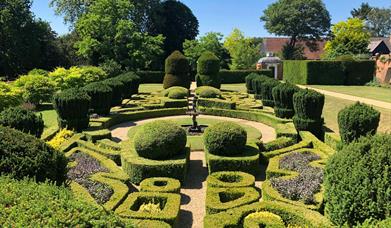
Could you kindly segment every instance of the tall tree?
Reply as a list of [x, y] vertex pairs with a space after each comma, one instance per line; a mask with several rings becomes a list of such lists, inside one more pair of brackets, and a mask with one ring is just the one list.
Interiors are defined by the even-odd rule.
[[223, 45], [223, 35], [220, 33], [214, 32], [210, 32], [196, 40], [187, 40], [183, 43], [184, 51], [185, 56], [189, 59], [194, 71], [196, 68], [196, 63], [198, 59], [204, 52], [209, 51], [215, 54], [219, 58], [221, 62], [220, 66], [224, 69], [228, 69], [228, 65], [230, 60], [230, 56], [228, 52]]
[[261, 20], [265, 22], [265, 28], [269, 32], [279, 36], [287, 36], [291, 38], [287, 45], [292, 50], [296, 49], [297, 42], [300, 40], [308, 41], [312, 50], [317, 50], [317, 45], [313, 42], [320, 39], [324, 36], [328, 34], [330, 27], [330, 15], [324, 4], [321, 0], [279, 0], [272, 4], [265, 10]]
[[176, 0], [167, 0], [161, 3], [161, 7], [154, 19], [154, 24], [160, 24], [160, 26], [156, 26], [154, 31], [151, 31], [152, 35], [161, 34], [166, 38], [164, 44], [165, 56], [170, 55], [173, 51], [178, 50], [183, 51], [183, 44], [185, 40], [194, 40], [197, 36], [199, 32], [199, 24], [197, 19], [194, 15], [192, 11], [184, 4]]
[[31, 0], [2, 0], [0, 3], [0, 75], [5, 75], [11, 77], [24, 73], [34, 68], [50, 69], [59, 64], [61, 58], [55, 43], [56, 35], [52, 30], [47, 22], [35, 18], [35, 17], [31, 11]]
[[148, 68], [152, 61], [161, 55], [162, 51], [161, 47], [163, 43], [164, 39], [161, 35], [157, 36], [151, 36], [146, 33], [140, 32], [132, 19], [132, 14], [135, 6], [128, 0], [96, 0], [90, 5], [87, 13], [82, 15], [78, 20], [76, 25], [76, 29], [81, 39], [76, 45], [78, 49], [78, 54], [82, 55], [90, 60], [92, 64], [97, 65], [109, 61], [114, 61], [121, 65], [124, 69], [143, 69]]
[[351, 12], [352, 17], [357, 18], [364, 20], [367, 20], [369, 12], [370, 13], [372, 9], [372, 7], [367, 3], [362, 3], [358, 9], [354, 8]]
[[325, 58], [332, 59], [340, 56], [349, 55], [367, 54], [369, 52], [368, 47], [369, 42], [370, 38], [370, 34], [365, 27], [364, 21], [358, 18], [351, 18], [346, 21], [339, 22], [332, 27], [332, 33], [333, 39], [327, 42], [325, 46]]
[[234, 70], [251, 69], [255, 68], [257, 60], [261, 57], [261, 46], [262, 40], [254, 38], [247, 38], [239, 29], [235, 28], [231, 34], [227, 37], [224, 43], [224, 46], [228, 51], [231, 57], [230, 69]]
[[55, 11], [57, 15], [63, 15], [64, 17], [64, 21], [72, 26], [76, 23], [76, 22], [83, 14], [87, 12], [89, 7], [94, 1], [95, 0], [51, 0], [50, 5], [51, 7], [55, 8]]
[[391, 33], [391, 8], [374, 8], [368, 13], [366, 24], [368, 28], [372, 35], [372, 36], [383, 37], [389, 36]]

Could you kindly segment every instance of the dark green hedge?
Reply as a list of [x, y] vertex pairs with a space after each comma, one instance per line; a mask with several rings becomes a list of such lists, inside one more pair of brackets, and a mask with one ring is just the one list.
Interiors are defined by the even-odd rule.
[[139, 75], [141, 79], [141, 83], [145, 84], [154, 83], [163, 83], [164, 78], [165, 74], [165, 72], [163, 71], [139, 71], [138, 70], [137, 75]]
[[261, 76], [254, 78], [256, 79], [251, 80], [252, 82], [252, 87], [254, 94], [255, 99], [257, 99], [261, 100], [262, 98], [262, 86], [264, 83], [275, 79], [272, 79], [263, 75], [259, 75]]
[[298, 92], [299, 88], [296, 86], [292, 84], [288, 83], [280, 83], [279, 85], [273, 88], [272, 93], [274, 101], [274, 107], [275, 115], [280, 118], [286, 118], [290, 119], [294, 116], [293, 97], [294, 93]]
[[124, 92], [126, 89], [126, 87], [124, 83], [119, 80], [115, 78], [111, 78], [103, 81], [103, 82], [111, 88], [113, 93], [112, 96], [111, 105], [112, 107], [122, 105], [122, 101]]
[[0, 177], [0, 194], [2, 198], [0, 201], [1, 214], [0, 227], [133, 227], [133, 223], [123, 221], [113, 213], [105, 210], [101, 207], [97, 207], [76, 199], [73, 195], [67, 188], [54, 186], [46, 183], [42, 183], [38, 184], [29, 180], [17, 181], [8, 177]]
[[136, 73], [132, 72], [128, 72], [115, 77], [115, 79], [121, 81], [125, 86], [125, 88], [123, 92], [123, 98], [131, 98], [131, 96], [138, 93], [140, 82], [141, 84], [141, 79]]
[[332, 222], [339, 226], [341, 226], [346, 223], [351, 227], [368, 219], [382, 220], [390, 216], [391, 194], [391, 171], [390, 167], [391, 155], [391, 135], [387, 134], [360, 138], [359, 140], [345, 146], [331, 157], [327, 163], [325, 170], [325, 210]]
[[0, 175], [8, 175], [13, 178], [18, 179], [22, 179], [26, 177], [35, 178], [36, 181], [42, 182], [47, 179], [61, 185], [66, 179], [66, 172], [67, 160], [63, 154], [57, 151], [42, 141], [32, 136], [10, 128], [0, 126]]
[[163, 85], [164, 89], [167, 89], [174, 86], [179, 86], [187, 88], [190, 88], [190, 65], [188, 60], [181, 52], [177, 51], [176, 51], [166, 58], [165, 65], [165, 74], [163, 82]]
[[42, 115], [38, 116], [32, 111], [24, 109], [21, 107], [13, 107], [3, 110], [0, 114], [0, 125], [7, 126], [35, 136], [38, 138], [40, 138], [43, 132], [44, 126], [44, 122], [42, 118]]
[[113, 95], [113, 91], [110, 86], [104, 83], [100, 82], [96, 82], [88, 84], [82, 89], [91, 97], [90, 108], [92, 112], [100, 115], [106, 115], [110, 114], [111, 104]]
[[53, 100], [53, 104], [56, 111], [58, 115], [58, 121], [60, 128], [67, 128], [72, 130], [81, 131], [87, 128], [89, 124], [89, 109], [91, 98], [85, 91], [76, 88], [74, 89], [65, 90], [55, 95]]
[[196, 79], [197, 85], [198, 87], [203, 86], [211, 86], [220, 89], [221, 85], [221, 79], [219, 74], [220, 66], [220, 61], [214, 53], [207, 51], [202, 54], [198, 60], [197, 65], [197, 72]]
[[273, 78], [274, 76], [272, 71], [270, 70], [220, 70], [219, 74], [222, 81], [222, 84], [227, 84], [244, 83], [246, 82], [245, 78], [250, 74], [255, 73], [259, 75], [264, 75], [268, 77]]
[[273, 95], [272, 91], [274, 87], [278, 86], [280, 83], [279, 81], [272, 79], [268, 80], [267, 80], [260, 85], [261, 86], [261, 90], [262, 104], [265, 106], [274, 107], [274, 102]]
[[138, 154], [142, 157], [155, 160], [162, 160], [169, 159], [177, 155], [182, 152], [185, 148], [187, 142], [187, 138], [185, 130], [173, 122], [167, 121], [153, 121], [155, 122], [148, 123], [142, 126], [136, 133], [134, 137], [134, 146]]
[[363, 85], [372, 80], [375, 72], [375, 62], [370, 60], [364, 61], [316, 61], [288, 60], [284, 62], [284, 80], [295, 84], [322, 85]]
[[379, 125], [380, 117], [380, 112], [369, 106], [358, 102], [356, 104], [352, 105], [341, 110], [338, 114], [338, 120], [339, 130], [341, 137], [342, 141], [347, 144], [359, 138], [368, 134], [372, 135], [376, 134], [377, 129]]

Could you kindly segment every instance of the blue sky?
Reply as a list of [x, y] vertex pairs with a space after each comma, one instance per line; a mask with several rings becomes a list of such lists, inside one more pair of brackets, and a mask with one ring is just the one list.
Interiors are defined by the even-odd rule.
[[[200, 22], [200, 35], [211, 31], [220, 32], [227, 36], [234, 28], [238, 28], [244, 32], [246, 36], [251, 36], [260, 37], [271, 36], [264, 28], [259, 19], [264, 9], [270, 4], [277, 0], [180, 0], [190, 7]], [[372, 6], [383, 7], [387, 7], [391, 6], [390, 0], [323, 0], [332, 17], [332, 23], [347, 19], [350, 15], [351, 9], [359, 7], [363, 1], [368, 3]], [[49, 22], [54, 30], [59, 34], [64, 34], [68, 32], [67, 25], [64, 25], [62, 17], [55, 16], [53, 9], [49, 7], [49, 1], [41, 0], [34, 0], [32, 9], [36, 16], [41, 18]]]

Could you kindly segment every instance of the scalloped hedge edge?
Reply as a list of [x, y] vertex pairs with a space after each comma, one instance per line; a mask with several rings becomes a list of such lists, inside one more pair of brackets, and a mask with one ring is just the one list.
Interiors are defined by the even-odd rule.
[[[244, 172], [236, 171], [223, 171], [221, 172], [217, 172], [210, 174], [207, 178], [207, 187], [230, 188], [247, 187], [251, 187], [255, 186], [255, 177], [252, 175]], [[240, 178], [240, 180], [238, 181], [233, 182], [229, 182], [221, 180], [222, 176], [223, 178], [224, 176], [228, 176], [234, 178]]]
[[[177, 180], [172, 178], [162, 177], [156, 177], [152, 178], [148, 178], [143, 180], [140, 184], [140, 191], [143, 192], [153, 192], [172, 193], [179, 193], [181, 188], [181, 183]], [[157, 184], [158, 182], [162, 182], [166, 184], [163, 186], [158, 186]]]
[[275, 189], [272, 187], [270, 179], [276, 177], [286, 179], [291, 179], [297, 177], [299, 172], [282, 169], [279, 168], [279, 163], [282, 158], [292, 153], [298, 153], [311, 152], [319, 155], [321, 159], [309, 163], [310, 166], [323, 168], [329, 156], [318, 149], [313, 149], [305, 148], [303, 149], [295, 150], [275, 157], [270, 159], [269, 164], [266, 171], [266, 176], [267, 178], [265, 182], [263, 182], [262, 187], [263, 199], [266, 201], [271, 201], [275, 200], [280, 201], [313, 210], [320, 211], [323, 206], [323, 199], [324, 187], [322, 183], [320, 191], [315, 194], [314, 197], [316, 204], [312, 205], [305, 204], [304, 202], [291, 200], [284, 197]]

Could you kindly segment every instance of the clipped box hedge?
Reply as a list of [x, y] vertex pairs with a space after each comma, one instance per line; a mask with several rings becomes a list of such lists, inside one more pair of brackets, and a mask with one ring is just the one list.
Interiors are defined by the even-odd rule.
[[291, 146], [297, 143], [297, 140], [293, 138], [289, 137], [283, 137], [280, 137], [272, 141], [267, 143], [263, 143], [261, 142], [257, 143], [258, 146], [260, 151], [263, 152], [267, 152], [284, 148]]
[[262, 162], [264, 162], [268, 163], [269, 159], [270, 159], [276, 156], [283, 154], [300, 149], [305, 148], [311, 148], [312, 146], [312, 142], [308, 140], [303, 140], [298, 143], [291, 146], [275, 150], [271, 151], [269, 151], [261, 152], [260, 157], [260, 161], [264, 164], [266, 164]]
[[219, 99], [214, 99], [200, 98], [199, 100], [198, 98], [197, 105], [200, 106], [210, 108], [229, 109], [236, 109], [236, 104], [235, 102]]
[[248, 75], [252, 73], [256, 73], [260, 75], [264, 75], [269, 77], [272, 78], [274, 77], [273, 72], [270, 70], [220, 70], [219, 74], [221, 79], [222, 79], [222, 84], [230, 84], [241, 83], [245, 83], [245, 79]]
[[188, 166], [190, 154], [190, 149], [186, 148], [182, 153], [169, 160], [153, 160], [141, 157], [137, 153], [134, 149], [135, 148], [131, 148], [126, 151], [122, 151], [121, 156], [121, 161], [123, 170], [129, 175], [132, 183], [138, 184], [145, 179], [153, 177], [167, 177], [176, 179], [183, 183], [186, 177]]
[[162, 100], [164, 108], [181, 108], [186, 107], [188, 106], [188, 102], [187, 99], [174, 99], [166, 98], [162, 98]]
[[173, 193], [178, 193], [180, 192], [181, 184], [178, 180], [170, 178], [162, 177], [157, 177], [153, 178], [149, 178], [144, 180], [140, 183], [140, 191], [145, 192], [154, 192]]
[[277, 190], [273, 188], [271, 182], [270, 178], [280, 178], [284, 180], [288, 180], [294, 178], [298, 176], [298, 172], [284, 169], [280, 169], [280, 160], [284, 157], [290, 154], [295, 153], [303, 153], [310, 152], [319, 155], [320, 159], [310, 162], [309, 166], [315, 167], [319, 167], [323, 169], [327, 159], [328, 155], [324, 154], [321, 150], [305, 148], [303, 149], [296, 150], [271, 158], [266, 171], [267, 180], [262, 184], [262, 194], [264, 200], [274, 201], [274, 200], [283, 202], [295, 205], [309, 209], [318, 211], [322, 209], [323, 201], [323, 195], [324, 191], [323, 184], [321, 186], [321, 190], [314, 194], [315, 204], [306, 204], [300, 200], [296, 200], [298, 201], [288, 199], [282, 196]]
[[253, 203], [259, 200], [261, 196], [259, 192], [253, 187], [231, 188], [222, 188], [208, 187], [206, 194], [206, 198], [205, 202], [206, 208], [206, 214], [212, 214], [219, 213], [219, 212], [249, 204]]
[[239, 171], [248, 173], [254, 175], [259, 171], [259, 154], [258, 149], [252, 146], [246, 146], [243, 152], [233, 157], [222, 156], [216, 155], [209, 153], [205, 148], [205, 154], [209, 173], [224, 171]]
[[112, 137], [111, 132], [107, 129], [101, 129], [103, 130], [91, 131], [83, 131], [83, 132], [88, 140], [94, 142], [94, 143], [99, 140], [106, 139], [111, 139]]
[[[180, 208], [180, 204], [181, 196], [178, 194], [169, 193], [143, 192], [136, 192], [129, 195], [127, 199], [116, 209], [115, 213], [125, 218], [138, 219], [159, 220], [168, 223], [173, 226], [177, 224]], [[141, 205], [151, 203], [155, 204], [159, 203], [161, 211], [157, 212], [139, 211]]]
[[204, 219], [204, 227], [222, 228], [231, 227], [243, 227], [243, 221], [246, 216], [255, 212], [262, 211], [266, 211], [271, 212], [281, 217], [285, 224], [290, 225], [301, 227], [316, 227], [329, 228], [333, 227], [332, 223], [325, 217], [320, 214], [320, 213], [297, 206], [275, 201], [273, 202], [265, 201], [257, 202], [252, 204], [239, 207], [215, 214], [206, 215]]
[[312, 85], [363, 85], [372, 80], [375, 72], [375, 62], [370, 60], [360, 61], [324, 61], [302, 60], [288, 60], [283, 62], [284, 74], [284, 80], [295, 84]]
[[164, 78], [165, 74], [165, 72], [163, 71], [138, 71], [137, 74], [141, 79], [141, 83], [146, 84], [159, 84], [163, 83]]
[[235, 171], [225, 171], [221, 172], [216, 172], [209, 175], [207, 179], [207, 184], [208, 188], [212, 187], [223, 188], [230, 188], [247, 187], [251, 187], [255, 185], [255, 178], [254, 176], [247, 173]]

